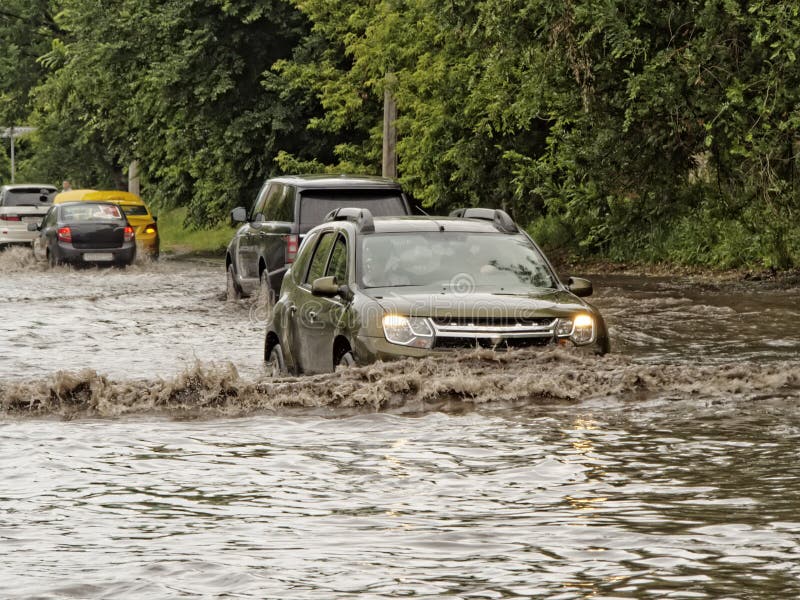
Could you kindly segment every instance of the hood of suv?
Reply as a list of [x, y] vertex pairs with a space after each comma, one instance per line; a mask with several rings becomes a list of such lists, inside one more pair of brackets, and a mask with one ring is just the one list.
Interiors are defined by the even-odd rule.
[[566, 316], [576, 312], [590, 310], [588, 306], [572, 294], [561, 290], [546, 290], [541, 293], [513, 294], [471, 293], [467, 294], [451, 293], [411, 293], [399, 295], [395, 290], [391, 296], [372, 296], [387, 313], [395, 313], [409, 316], [444, 317], [480, 317], [501, 318], [524, 317], [553, 317]]

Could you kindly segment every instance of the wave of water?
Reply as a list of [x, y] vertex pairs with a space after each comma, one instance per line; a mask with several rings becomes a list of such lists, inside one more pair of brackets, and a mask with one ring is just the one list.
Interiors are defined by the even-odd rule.
[[520, 402], [577, 402], [599, 397], [636, 400], [664, 394], [682, 398], [693, 397], [705, 402], [734, 398], [774, 396], [800, 398], [800, 374], [795, 363], [787, 363], [690, 366], [683, 364], [643, 365], [621, 355], [597, 357], [574, 350], [556, 348], [548, 350], [523, 350], [499, 353], [487, 350], [456, 353], [418, 360], [410, 359], [342, 370], [333, 374], [299, 377], [247, 379], [240, 376], [233, 364], [198, 364], [174, 377], [149, 379], [112, 379], [89, 369], [76, 372], [60, 372], [33, 380], [7, 381], [0, 383], [0, 408], [8, 416], [109, 417], [160, 413], [182, 418], [214, 417], [301, 408], [306, 409], [331, 408], [362, 411], [391, 410], [407, 411], [446, 410], [447, 403], [474, 404]]

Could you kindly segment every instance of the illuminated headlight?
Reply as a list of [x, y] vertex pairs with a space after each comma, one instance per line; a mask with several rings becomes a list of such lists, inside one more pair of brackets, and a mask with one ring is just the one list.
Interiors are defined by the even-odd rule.
[[568, 337], [577, 345], [584, 345], [593, 342], [595, 338], [595, 332], [594, 319], [589, 315], [585, 314], [581, 314], [572, 319], [559, 319], [556, 325], [556, 335], [559, 337]]
[[383, 318], [383, 328], [386, 339], [391, 343], [420, 348], [432, 348], [434, 339], [433, 331], [426, 318], [417, 317], [409, 317], [398, 315], [385, 315]]

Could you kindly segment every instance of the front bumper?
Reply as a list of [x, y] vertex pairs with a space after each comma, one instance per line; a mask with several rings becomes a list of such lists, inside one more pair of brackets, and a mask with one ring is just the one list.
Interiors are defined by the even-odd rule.
[[[501, 351], [513, 348], [534, 347], [539, 347], [557, 344], [553, 338], [538, 338], [525, 340], [529, 343], [517, 343], [512, 339], [502, 341], [495, 344], [487, 344], [478, 339], [470, 340], [466, 343], [445, 345], [446, 344], [437, 344], [434, 348], [428, 349], [401, 345], [388, 342], [384, 337], [375, 337], [360, 336], [356, 337], [355, 357], [357, 363], [363, 365], [378, 361], [385, 361], [406, 358], [419, 358], [446, 354], [456, 349], [483, 348], [495, 349]], [[557, 343], [573, 345], [563, 340]]]

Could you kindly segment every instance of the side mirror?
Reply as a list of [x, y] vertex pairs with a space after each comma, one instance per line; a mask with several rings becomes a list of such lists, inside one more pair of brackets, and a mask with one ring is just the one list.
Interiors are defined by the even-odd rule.
[[354, 294], [348, 285], [344, 284], [340, 285], [334, 276], [315, 279], [312, 284], [312, 295], [318, 296], [329, 297], [339, 296], [347, 302], [352, 301]]
[[313, 296], [333, 297], [340, 294], [340, 287], [335, 276], [329, 276], [316, 279], [312, 282], [312, 287], [311, 291]]
[[243, 207], [237, 207], [231, 211], [231, 219], [233, 223], [243, 223], [247, 221], [247, 210]]
[[586, 279], [577, 277], [569, 277], [567, 284], [569, 291], [579, 297], [584, 297], [591, 296], [593, 292], [593, 287], [590, 281]]
[[40, 230], [41, 226], [39, 223], [28, 223], [27, 228], [27, 230], [32, 232]]

